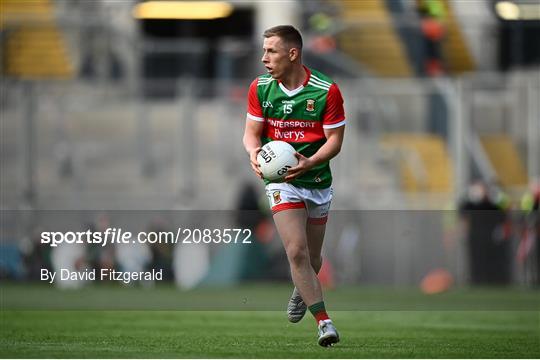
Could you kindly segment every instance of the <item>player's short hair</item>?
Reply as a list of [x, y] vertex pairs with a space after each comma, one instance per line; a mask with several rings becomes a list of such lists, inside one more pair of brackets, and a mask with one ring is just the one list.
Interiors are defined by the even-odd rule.
[[301, 50], [303, 45], [302, 37], [299, 31], [294, 27], [290, 25], [280, 25], [267, 29], [263, 34], [263, 38], [268, 38], [274, 36], [281, 38], [289, 47], [293, 47], [297, 48]]

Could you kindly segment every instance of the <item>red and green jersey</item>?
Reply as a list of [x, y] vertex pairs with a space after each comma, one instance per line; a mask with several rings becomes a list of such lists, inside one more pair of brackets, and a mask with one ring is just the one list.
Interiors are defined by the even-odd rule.
[[[316, 153], [326, 141], [324, 129], [336, 128], [345, 125], [345, 119], [342, 96], [338, 87], [332, 80], [320, 72], [304, 67], [308, 76], [303, 85], [296, 89], [289, 90], [279, 81], [274, 79], [269, 75], [261, 75], [251, 83], [248, 98], [248, 111], [247, 116], [250, 120], [265, 122], [261, 140], [263, 145], [276, 139], [290, 143], [302, 156], [309, 157]], [[328, 161], [313, 168], [293, 181], [293, 185], [306, 188], [329, 188], [333, 179]]]

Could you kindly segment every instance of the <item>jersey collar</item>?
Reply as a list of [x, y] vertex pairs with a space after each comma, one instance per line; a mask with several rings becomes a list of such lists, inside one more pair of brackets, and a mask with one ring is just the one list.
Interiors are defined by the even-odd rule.
[[280, 88], [284, 93], [290, 97], [291, 97], [297, 94], [302, 90], [304, 89], [310, 79], [311, 75], [311, 72], [309, 68], [304, 65], [302, 65], [307, 75], [306, 79], [302, 85], [301, 85], [297, 88], [292, 90], [288, 90], [282, 83], [281, 80], [278, 80], [278, 84]]

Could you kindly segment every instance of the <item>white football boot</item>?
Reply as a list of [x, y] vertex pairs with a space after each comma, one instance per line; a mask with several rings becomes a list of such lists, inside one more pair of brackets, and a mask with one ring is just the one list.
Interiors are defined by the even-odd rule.
[[331, 320], [320, 320], [318, 327], [318, 344], [324, 347], [332, 346], [334, 344], [340, 341], [339, 335], [336, 329]]
[[295, 287], [292, 294], [287, 307], [287, 316], [289, 321], [293, 323], [299, 322], [304, 316], [307, 310], [307, 306], [304, 302], [299, 292]]

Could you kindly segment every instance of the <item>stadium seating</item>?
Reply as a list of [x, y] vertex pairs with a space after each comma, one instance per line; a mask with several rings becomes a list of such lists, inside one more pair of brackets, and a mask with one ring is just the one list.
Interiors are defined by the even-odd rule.
[[447, 16], [446, 22], [447, 30], [445, 41], [443, 43], [443, 55], [445, 60], [445, 64], [449, 73], [455, 75], [460, 73], [473, 71], [475, 67], [474, 61], [472, 55], [467, 46], [466, 40], [460, 26], [461, 26], [457, 20], [455, 14], [447, 0], [446, 0]]
[[31, 0], [27, 1], [9, 0], [0, 0], [2, 11], [0, 26], [4, 38], [3, 49], [5, 55], [3, 67], [3, 74], [23, 79], [65, 79], [74, 76], [74, 70], [63, 35], [55, 20], [54, 5], [50, 0]]
[[[392, 77], [414, 76], [414, 70], [412, 64], [413, 59], [409, 58], [407, 48], [408, 44], [401, 37], [393, 17], [394, 15], [385, 0], [348, 1], [344, 0], [339, 2], [342, 9], [342, 21], [350, 27], [339, 36], [339, 42], [343, 51], [359, 62], [363, 64], [377, 76]], [[442, 45], [443, 59], [448, 72], [453, 75], [474, 70], [475, 66], [474, 61], [463, 32], [454, 12], [448, 1], [444, 1], [447, 11], [446, 23], [447, 29]], [[363, 21], [366, 25], [359, 25]], [[395, 16], [403, 15], [399, 13]]]
[[481, 136], [481, 143], [492, 166], [495, 171], [500, 182], [504, 187], [525, 186], [528, 182], [524, 164], [523, 163], [517, 148], [510, 136], [503, 134], [499, 134], [497, 135], [491, 135]]
[[[345, 1], [339, 1], [342, 8], [342, 19], [346, 24], [350, 22], [351, 28], [340, 35], [339, 42], [342, 49], [353, 58], [363, 64], [376, 75], [389, 77], [396, 76], [400, 77], [412, 75], [412, 70], [408, 61], [404, 46], [395, 30], [391, 15], [387, 8], [384, 0]], [[365, 27], [354, 25], [354, 21], [369, 21], [369, 26]]]
[[453, 169], [450, 157], [447, 151], [446, 146], [442, 138], [438, 136], [429, 134], [407, 133], [386, 134], [381, 141], [384, 148], [396, 150], [400, 155], [398, 160], [402, 179], [402, 189], [407, 192], [427, 192], [440, 193], [452, 191]]

